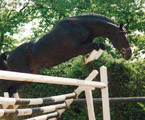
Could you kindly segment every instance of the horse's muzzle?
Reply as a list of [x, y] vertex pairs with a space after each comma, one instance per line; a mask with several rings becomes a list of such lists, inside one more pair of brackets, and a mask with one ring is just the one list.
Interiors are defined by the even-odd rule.
[[131, 48], [122, 48], [121, 51], [122, 54], [125, 59], [128, 60], [131, 58], [132, 54]]

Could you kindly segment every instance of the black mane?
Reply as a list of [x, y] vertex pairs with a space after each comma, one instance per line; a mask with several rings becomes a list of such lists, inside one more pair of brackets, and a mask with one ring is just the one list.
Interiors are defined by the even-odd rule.
[[89, 14], [81, 14], [74, 17], [96, 17], [98, 19], [103, 20], [107, 22], [110, 22], [116, 25], [118, 25], [118, 24], [114, 22], [114, 21], [107, 17], [103, 15], [99, 14], [91, 13], [87, 13]]

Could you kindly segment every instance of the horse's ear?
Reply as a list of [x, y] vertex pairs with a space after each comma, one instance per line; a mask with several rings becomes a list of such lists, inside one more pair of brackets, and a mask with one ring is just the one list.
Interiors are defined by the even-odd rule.
[[124, 28], [127, 28], [128, 24], [126, 24], [125, 23]]
[[128, 26], [129, 24], [128, 23], [124, 25], [124, 27], [127, 31], [128, 30]]
[[8, 55], [10, 51], [7, 51], [2, 54], [7, 55]]
[[123, 28], [123, 23], [120, 23], [120, 30], [124, 29]]

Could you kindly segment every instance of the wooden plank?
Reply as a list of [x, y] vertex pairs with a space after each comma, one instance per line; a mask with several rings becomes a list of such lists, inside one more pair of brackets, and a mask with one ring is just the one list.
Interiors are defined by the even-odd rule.
[[28, 82], [34, 82], [43, 83], [56, 84], [65, 85], [80, 86], [86, 86], [90, 87], [103, 88], [105, 87], [105, 84], [100, 82], [87, 81], [75, 79], [69, 78], [57, 77], [42, 75], [37, 75], [25, 73], [12, 72], [8, 71], [4, 71], [0, 70], [0, 79], [11, 80], [15, 81]]

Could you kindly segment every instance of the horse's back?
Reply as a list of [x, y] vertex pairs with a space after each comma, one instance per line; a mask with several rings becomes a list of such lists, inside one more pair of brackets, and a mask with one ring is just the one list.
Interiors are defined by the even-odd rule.
[[38, 70], [38, 72], [41, 68], [54, 66], [66, 61], [72, 58], [73, 57], [75, 57], [75, 53], [78, 51], [74, 51], [76, 46], [77, 47], [87, 43], [85, 42], [88, 42], [89, 34], [88, 29], [81, 25], [79, 20], [75, 18], [68, 18], [70, 19], [66, 19], [62, 20], [56, 24], [54, 28], [48, 33], [39, 39], [31, 42], [29, 43], [25, 43], [21, 45], [10, 53], [8, 61], [9, 65], [11, 70], [23, 72], [32, 72], [36, 70]]

